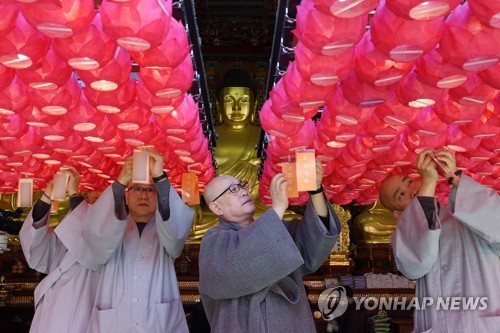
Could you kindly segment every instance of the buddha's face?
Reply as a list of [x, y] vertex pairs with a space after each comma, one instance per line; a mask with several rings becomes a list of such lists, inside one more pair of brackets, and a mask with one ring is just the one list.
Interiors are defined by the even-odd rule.
[[249, 120], [255, 106], [253, 92], [250, 88], [244, 87], [224, 87], [220, 93], [220, 110], [226, 123], [235, 128], [240, 128], [245, 127]]

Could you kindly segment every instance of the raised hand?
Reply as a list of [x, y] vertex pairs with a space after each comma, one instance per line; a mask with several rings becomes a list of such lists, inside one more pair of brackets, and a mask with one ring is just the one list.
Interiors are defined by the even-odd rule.
[[149, 169], [150, 175], [154, 178], [161, 176], [163, 173], [164, 159], [163, 155], [152, 147], [150, 146], [146, 146], [141, 148], [141, 150], [146, 151], [149, 155], [150, 158], [149, 163]]
[[288, 207], [288, 197], [286, 191], [287, 182], [284, 173], [277, 173], [272, 179], [270, 185], [270, 193], [272, 201], [272, 207], [276, 212], [281, 219], [283, 218], [285, 212]]

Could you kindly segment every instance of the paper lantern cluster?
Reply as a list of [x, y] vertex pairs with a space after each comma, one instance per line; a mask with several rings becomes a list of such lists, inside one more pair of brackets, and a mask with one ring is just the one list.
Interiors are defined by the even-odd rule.
[[24, 177], [34, 178], [34, 190], [43, 189], [56, 171], [64, 165], [74, 165], [81, 174], [81, 190], [103, 189], [116, 179], [124, 159], [131, 157], [135, 148], [152, 145], [165, 156], [165, 169], [173, 185], [180, 188], [183, 173], [190, 172], [198, 175], [200, 190], [214, 175], [212, 155], [200, 121], [198, 104], [189, 93], [194, 74], [188, 38], [184, 24], [172, 17], [172, 2], [154, 0], [104, 1], [97, 12], [93, 0], [1, 1], [0, 27], [0, 193], [11, 193], [17, 190], [18, 179]]
[[[303, 0], [297, 8], [295, 35], [295, 57], [272, 90], [260, 113], [262, 125], [267, 134], [267, 144], [260, 186], [261, 201], [270, 203], [269, 182], [276, 172], [281, 172], [280, 163], [294, 161], [296, 150], [313, 149], [325, 168], [324, 184], [327, 196], [336, 204], [348, 204], [354, 200], [360, 204], [368, 204], [378, 200], [378, 184], [393, 171], [417, 176], [414, 166], [417, 154], [424, 148], [447, 148], [455, 152], [458, 167], [481, 183], [500, 191], [500, 97], [499, 93], [500, 55], [500, 7], [497, 1], [471, 0], [464, 2], [457, 0], [426, 1], [418, 0], [345, 1]], [[437, 190], [438, 199], [445, 200], [450, 188], [442, 177]], [[304, 204], [309, 196], [303, 194], [289, 200], [293, 204]]]

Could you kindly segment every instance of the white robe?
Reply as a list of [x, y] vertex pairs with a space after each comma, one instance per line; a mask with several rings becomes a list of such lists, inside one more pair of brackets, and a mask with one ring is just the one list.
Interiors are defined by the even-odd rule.
[[[448, 205], [440, 207], [435, 230], [429, 230], [428, 223], [418, 199], [414, 199], [401, 216], [391, 240], [398, 269], [408, 278], [417, 280], [416, 294], [418, 298], [433, 297], [434, 305], [423, 310], [415, 310], [414, 332], [453, 333], [500, 333], [500, 198], [496, 192], [477, 183], [463, 174], [458, 187], [451, 190]], [[486, 310], [445, 310], [436, 308], [438, 297], [488, 297]]]
[[82, 333], [86, 332], [94, 302], [99, 276], [98, 266], [93, 266], [82, 258], [81, 254], [88, 250], [81, 236], [82, 225], [88, 206], [85, 202], [81, 202], [74, 210], [69, 212], [58, 226], [54, 230], [48, 226], [49, 213], [46, 214], [42, 220], [35, 222], [43, 227], [35, 229], [31, 211], [24, 222], [20, 234], [21, 245], [26, 259], [30, 267], [44, 274], [48, 274], [37, 286], [35, 290], [35, 312], [30, 329], [30, 333], [65, 333], [69, 332]]
[[105, 264], [102, 270], [97, 295], [97, 299], [88, 331], [90, 333], [116, 333], [137, 332], [152, 333], [163, 332], [167, 333], [188, 332], [187, 325], [178, 287], [174, 265], [174, 259], [180, 255], [190, 231], [193, 220], [194, 212], [183, 202], [171, 186], [169, 196], [170, 218], [164, 222], [157, 208], [156, 215], [146, 224], [140, 237], [135, 221], [129, 216], [127, 220], [119, 220], [115, 213], [115, 200], [111, 186], [104, 191], [99, 199], [89, 209], [89, 222], [85, 227], [83, 235], [91, 246], [93, 259], [96, 264]]

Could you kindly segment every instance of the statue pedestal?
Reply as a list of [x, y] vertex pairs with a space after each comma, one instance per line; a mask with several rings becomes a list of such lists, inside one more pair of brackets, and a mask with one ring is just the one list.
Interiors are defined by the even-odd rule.
[[368, 244], [357, 244], [354, 248], [352, 257], [357, 262], [357, 268], [355, 274], [359, 275], [370, 272], [373, 273], [394, 273], [398, 272], [394, 259], [391, 245], [388, 243], [379, 243]]

